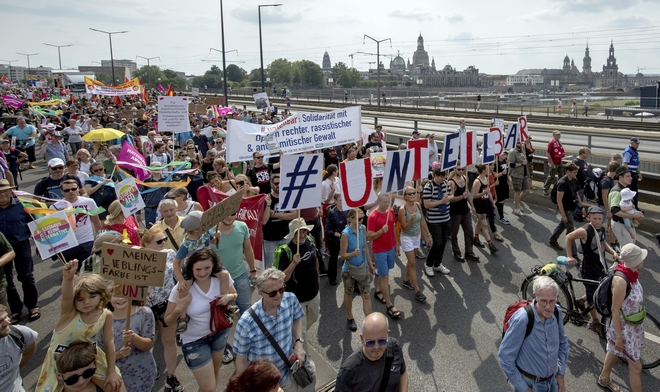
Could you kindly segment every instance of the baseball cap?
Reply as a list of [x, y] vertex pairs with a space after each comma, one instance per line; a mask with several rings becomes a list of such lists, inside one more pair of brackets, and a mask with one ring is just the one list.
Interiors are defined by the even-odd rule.
[[180, 227], [181, 227], [188, 232], [190, 232], [200, 228], [201, 224], [202, 212], [200, 211], [191, 211], [181, 222]]
[[412, 131], [413, 136], [414, 135], [419, 134], [421, 133], [416, 129]]
[[57, 131], [53, 133], [53, 136], [56, 137], [61, 137], [59, 138], [63, 137], [62, 133], [59, 131]]
[[620, 257], [624, 264], [626, 268], [633, 268], [642, 263], [649, 253], [646, 249], [642, 249], [638, 246], [634, 244], [630, 243], [625, 245], [621, 248]]
[[48, 167], [50, 168], [58, 166], [64, 166], [65, 164], [63, 160], [59, 158], [54, 158], [48, 161]]
[[637, 192], [630, 190], [632, 189], [626, 188], [620, 192], [622, 200], [629, 200], [633, 198], [634, 198], [637, 193]]
[[10, 140], [6, 139], [1, 139], [0, 142], [0, 144], [6, 143], [10, 143]]
[[590, 206], [587, 212], [588, 215], [593, 214], [603, 214], [603, 210], [601, 207], [597, 206]]
[[639, 144], [640, 143], [640, 139], [637, 137], [632, 137], [630, 140], [630, 142]]

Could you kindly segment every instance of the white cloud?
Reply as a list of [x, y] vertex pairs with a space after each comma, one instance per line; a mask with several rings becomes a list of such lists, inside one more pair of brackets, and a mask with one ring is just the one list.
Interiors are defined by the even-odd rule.
[[393, 10], [387, 15], [394, 18], [405, 19], [419, 21], [432, 21], [438, 18], [433, 13], [427, 12], [420, 12], [422, 11], [413, 12], [398, 10]]

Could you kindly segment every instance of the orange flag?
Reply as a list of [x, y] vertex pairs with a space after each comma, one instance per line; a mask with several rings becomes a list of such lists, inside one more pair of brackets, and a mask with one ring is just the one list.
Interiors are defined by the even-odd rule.
[[166, 95], [167, 96], [174, 96], [173, 88], [171, 84], [170, 84], [167, 90]]

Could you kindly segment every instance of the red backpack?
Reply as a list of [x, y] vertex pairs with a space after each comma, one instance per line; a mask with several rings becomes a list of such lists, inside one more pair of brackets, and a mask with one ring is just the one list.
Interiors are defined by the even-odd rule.
[[[532, 302], [531, 300], [520, 299], [509, 305], [506, 310], [503, 322], [503, 329], [502, 336], [503, 338], [509, 327], [509, 320], [516, 311], [521, 308], [525, 308], [527, 315], [528, 322], [526, 327], [525, 338], [529, 336], [533, 328], [533, 311], [531, 306]], [[554, 312], [555, 317], [557, 318], [558, 322], [562, 322], [559, 316], [559, 312], [557, 307], [555, 307]]]

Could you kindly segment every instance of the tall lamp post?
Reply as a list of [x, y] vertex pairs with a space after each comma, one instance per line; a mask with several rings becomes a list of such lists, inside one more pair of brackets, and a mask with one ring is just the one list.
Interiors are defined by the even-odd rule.
[[60, 48], [61, 49], [63, 47], [70, 47], [74, 45], [57, 45], [45, 43], [43, 44], [47, 46], [55, 47], [58, 49], [59, 67], [60, 71], [62, 69], [61, 52]]
[[22, 55], [27, 57], [28, 69], [28, 74], [31, 74], [30, 60], [30, 56], [35, 56], [39, 54], [39, 53], [28, 54], [20, 53], [16, 52], [17, 54]]
[[4, 60], [0, 59], [0, 61], [7, 62], [9, 66], [9, 78], [10, 82], [12, 81], [11, 70], [11, 64], [12, 62], [16, 62], [19, 60], [14, 60], [8, 61], [10, 60]]
[[377, 43], [377, 63], [376, 61], [377, 67], [377, 93], [378, 111], [382, 110], [381, 109], [381, 105], [380, 74], [379, 49], [379, 46], [381, 42], [388, 41], [389, 39], [391, 46], [391, 40], [390, 38], [379, 40], [377, 40], [373, 38], [366, 34], [365, 34], [363, 38], [363, 44], [364, 42], [364, 38], [368, 38], [372, 40]]
[[146, 57], [140, 56], [136, 56], [136, 60], [137, 58], [141, 58], [147, 60], [148, 65], [147, 72], [148, 83], [151, 83], [150, 74], [150, 61], [151, 59], [155, 59], [157, 58], [160, 62], [160, 57], [158, 56], [148, 58]]
[[116, 82], [114, 64], [113, 52], [112, 45], [112, 35], [114, 34], [118, 34], [127, 33], [128, 31], [109, 32], [92, 28], [89, 28], [90, 30], [106, 34], [108, 34], [109, 38], [110, 50], [111, 64], [113, 83], [114, 85]]
[[265, 83], [264, 85], [265, 78], [264, 74], [263, 53], [262, 37], [261, 16], [261, 12], [260, 12], [262, 7], [276, 7], [284, 5], [282, 4], [267, 4], [265, 5], [258, 5], [259, 25], [259, 31], [260, 49], [261, 71], [261, 84], [262, 92], [266, 91], [265, 90]]

